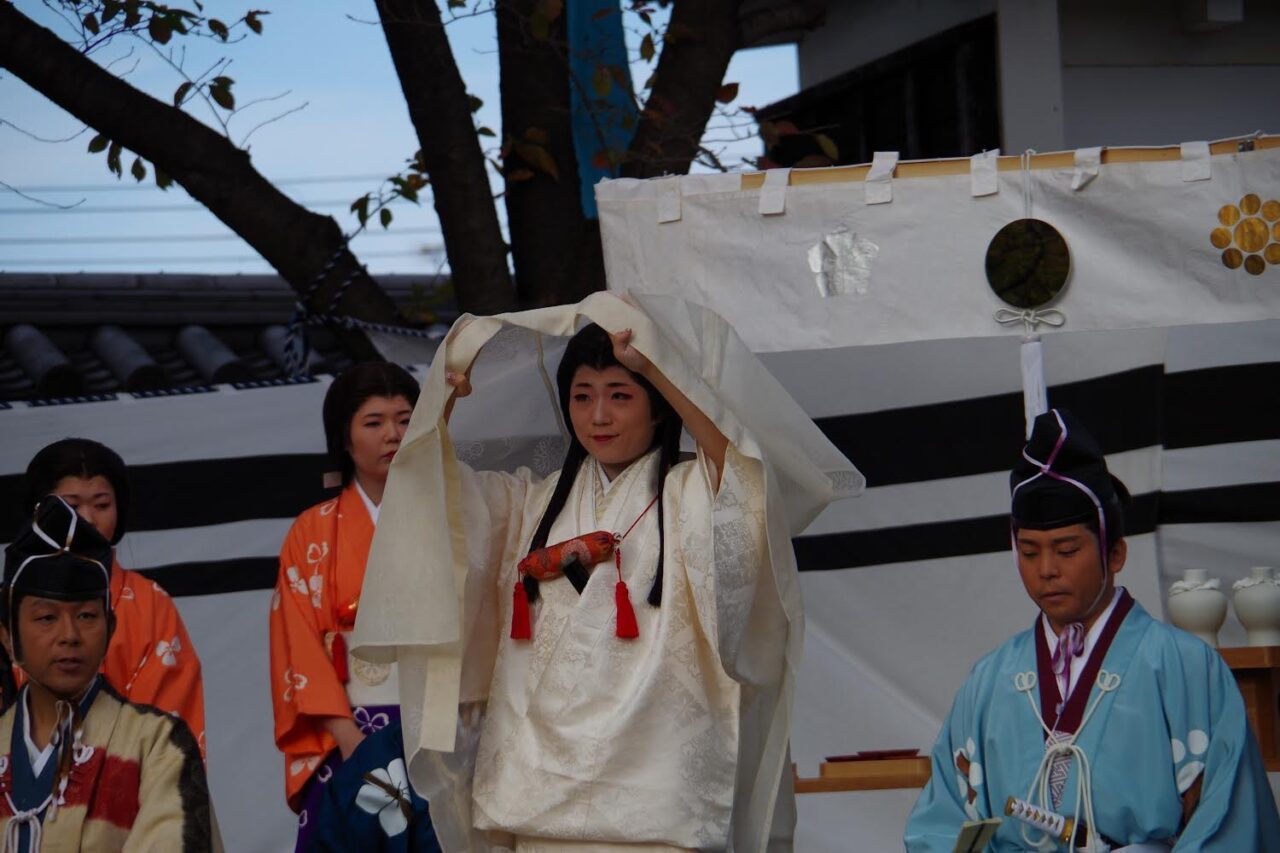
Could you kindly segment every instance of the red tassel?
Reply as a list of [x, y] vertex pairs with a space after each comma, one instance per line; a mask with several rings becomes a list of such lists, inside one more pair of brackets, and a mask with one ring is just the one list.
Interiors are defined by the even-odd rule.
[[344, 685], [349, 682], [348, 653], [344, 634], [340, 632], [334, 632], [331, 647], [331, 655], [335, 672], [339, 681]]
[[628, 588], [624, 581], [618, 581], [615, 588], [615, 601], [617, 613], [616, 634], [617, 638], [632, 639], [638, 638], [639, 634], [636, 617], [630, 601]]
[[528, 598], [522, 579], [518, 577], [516, 581], [513, 593], [513, 612], [510, 638], [517, 640], [531, 640], [531, 625]]

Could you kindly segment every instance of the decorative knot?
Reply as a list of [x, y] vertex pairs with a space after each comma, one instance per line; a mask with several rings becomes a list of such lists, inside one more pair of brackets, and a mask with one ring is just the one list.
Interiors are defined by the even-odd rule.
[[1021, 323], [1029, 336], [1040, 324], [1058, 329], [1066, 324], [1066, 315], [1058, 309], [1029, 309], [1015, 310], [1007, 308], [1002, 308], [995, 311], [994, 319], [1002, 325], [1012, 325]]

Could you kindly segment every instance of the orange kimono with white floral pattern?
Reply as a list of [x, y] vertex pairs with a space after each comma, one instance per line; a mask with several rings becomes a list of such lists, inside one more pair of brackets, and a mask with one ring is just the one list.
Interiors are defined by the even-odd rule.
[[[184, 624], [172, 599], [158, 584], [141, 574], [125, 569], [116, 561], [111, 570], [110, 595], [117, 623], [100, 670], [114, 689], [131, 703], [150, 706], [183, 719], [197, 740], [202, 756], [205, 752], [205, 720], [201, 664]], [[19, 684], [26, 680], [22, 671], [15, 666], [15, 675]]]
[[275, 743], [284, 754], [286, 798], [295, 813], [301, 806], [304, 786], [336, 743], [323, 725], [323, 717], [352, 717], [348, 695], [334, 668], [331, 644], [334, 633], [351, 631], [375, 526], [353, 482], [336, 498], [309, 508], [296, 519], [281, 548], [279, 573], [270, 611], [270, 664]]

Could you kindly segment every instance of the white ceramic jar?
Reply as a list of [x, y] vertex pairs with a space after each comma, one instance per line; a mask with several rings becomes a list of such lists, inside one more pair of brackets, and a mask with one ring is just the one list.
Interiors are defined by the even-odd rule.
[[1250, 646], [1280, 646], [1280, 579], [1276, 578], [1272, 567], [1252, 567], [1250, 577], [1237, 581], [1233, 586], [1234, 593], [1233, 601], [1237, 617], [1247, 631], [1247, 641]]
[[1209, 578], [1205, 569], [1187, 569], [1182, 580], [1174, 582], [1170, 588], [1167, 607], [1170, 620], [1176, 626], [1195, 635], [1211, 646], [1218, 647], [1217, 636], [1227, 614], [1227, 598], [1220, 590], [1218, 578]]

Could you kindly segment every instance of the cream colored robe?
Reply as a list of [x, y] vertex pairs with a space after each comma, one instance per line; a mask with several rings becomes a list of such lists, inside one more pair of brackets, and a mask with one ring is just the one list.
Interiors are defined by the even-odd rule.
[[[714, 493], [704, 460], [681, 463], [668, 473], [663, 503], [667, 529], [663, 605], [654, 609], [645, 600], [656, 573], [659, 538], [656, 508], [646, 513], [622, 544], [622, 568], [639, 625], [639, 638], [627, 640], [615, 637], [615, 571], [612, 561], [598, 565], [580, 596], [565, 578], [541, 584], [531, 642], [508, 639], [516, 572], [559, 474], [535, 484], [527, 476], [468, 472], [464, 477], [465, 511], [477, 520], [487, 514], [490, 533], [506, 540], [501, 561], [491, 564], [499, 605], [499, 645], [479, 747], [473, 794], [474, 826], [523, 837], [614, 842], [659, 842], [683, 848], [724, 849], [728, 844], [738, 750], [740, 689], [725, 667], [736, 658], [752, 589], [766, 567], [763, 486], [759, 464], [730, 449], [719, 494]], [[658, 458], [652, 451], [603, 489], [594, 460], [585, 462], [547, 541], [553, 543], [596, 530], [625, 532], [654, 496]]]
[[[661, 843], [742, 851], [790, 848], [795, 806], [787, 749], [791, 698], [802, 645], [802, 614], [791, 539], [835, 496], [857, 494], [863, 481], [719, 317], [696, 305], [638, 297], [642, 311], [611, 294], [595, 294], [579, 305], [458, 321], [435, 360], [390, 474], [362, 593], [352, 652], [370, 661], [398, 661], [407, 758], [414, 788], [432, 803], [432, 818], [445, 851], [485, 850], [502, 839], [484, 831], [496, 827], [524, 835], [641, 842], [652, 832]], [[703, 463], [679, 465], [667, 478], [667, 580], [662, 608], [643, 603], [650, 578], [656, 554], [643, 555], [646, 518], [623, 546], [623, 560], [640, 626], [640, 639], [622, 642], [613, 636], [612, 582], [595, 577], [580, 602], [566, 580], [541, 585], [547, 600], [535, 610], [534, 640], [521, 649], [508, 639], [514, 572], [550, 494], [551, 479], [535, 484], [530, 474], [471, 473], [458, 462], [442, 415], [450, 395], [444, 373], [466, 370], [486, 343], [509, 323], [545, 335], [572, 335], [581, 317], [613, 330], [633, 329], [633, 344], [720, 429], [730, 443], [721, 489], [714, 495]], [[591, 499], [581, 495], [551, 533], [550, 543], [588, 529]], [[522, 355], [532, 366], [542, 353], [532, 347]]]

